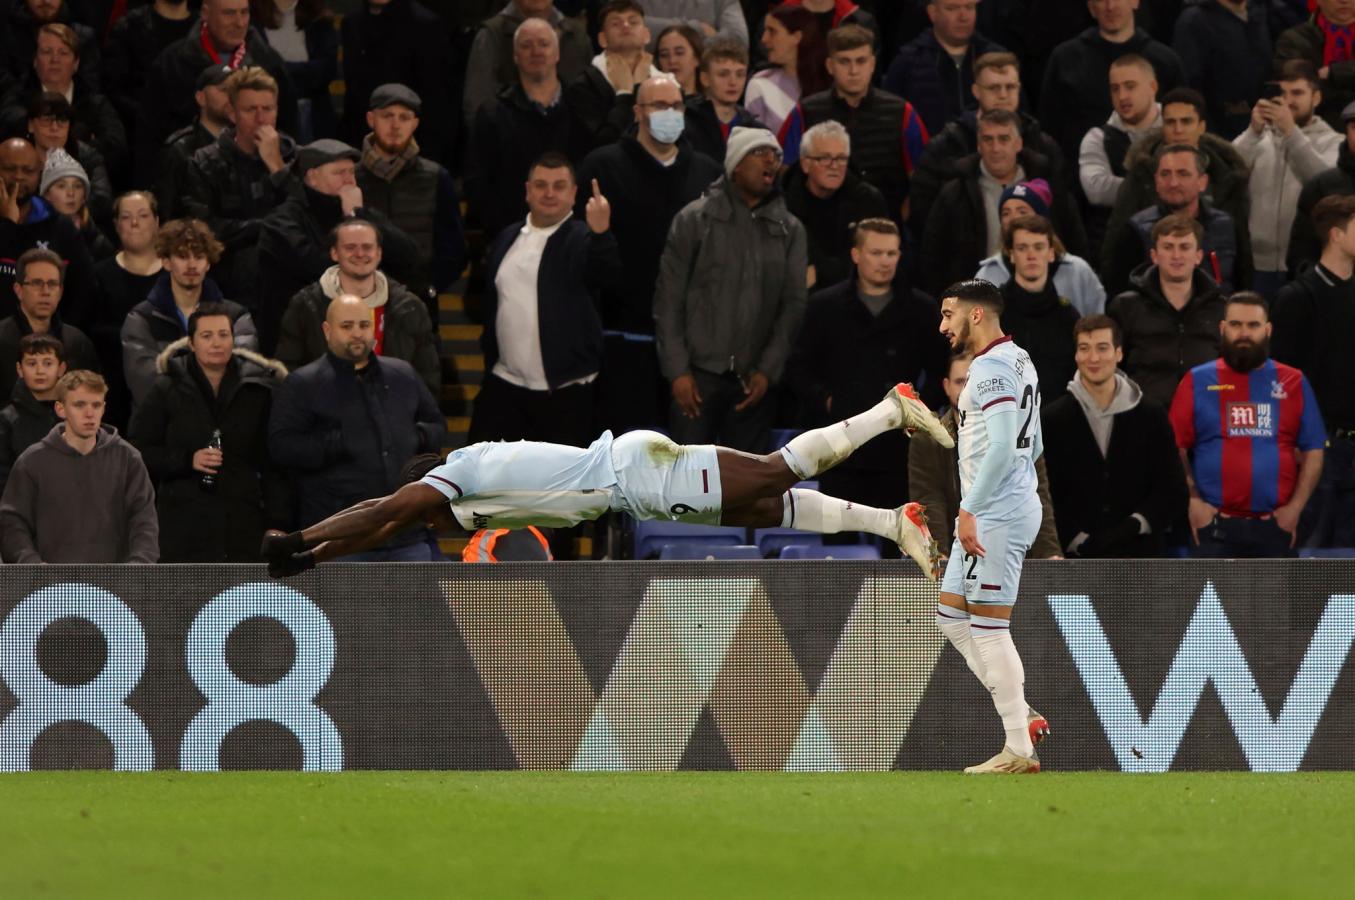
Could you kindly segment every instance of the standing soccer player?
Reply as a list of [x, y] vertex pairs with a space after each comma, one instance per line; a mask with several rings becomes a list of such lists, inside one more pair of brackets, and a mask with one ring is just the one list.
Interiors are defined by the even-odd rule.
[[959, 465], [962, 495], [953, 545], [943, 579], [937, 612], [937, 625], [991, 694], [1007, 736], [1002, 751], [984, 763], [966, 768], [965, 773], [1035, 773], [1041, 769], [1033, 744], [1049, 733], [1046, 721], [1025, 705], [1023, 665], [1010, 636], [1009, 626], [1025, 555], [1036, 536], [1042, 519], [1034, 463], [1042, 451], [1037, 374], [1028, 354], [1003, 333], [1000, 320], [1003, 304], [1001, 291], [985, 280], [970, 280], [954, 284], [943, 293], [941, 329], [954, 350], [965, 350], [974, 355], [968, 381], [957, 402]]

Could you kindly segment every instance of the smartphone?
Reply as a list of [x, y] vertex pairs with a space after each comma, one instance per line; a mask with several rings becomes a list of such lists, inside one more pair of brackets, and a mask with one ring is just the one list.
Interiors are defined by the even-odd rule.
[[1283, 94], [1283, 90], [1281, 84], [1277, 81], [1268, 81], [1263, 84], [1261, 95], [1261, 99], [1272, 100], [1278, 100], [1282, 98]]

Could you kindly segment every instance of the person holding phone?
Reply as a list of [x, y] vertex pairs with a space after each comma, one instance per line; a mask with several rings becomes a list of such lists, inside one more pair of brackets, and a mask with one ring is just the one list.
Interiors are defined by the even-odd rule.
[[1308, 60], [1290, 60], [1281, 66], [1278, 80], [1265, 83], [1261, 99], [1253, 106], [1248, 127], [1232, 141], [1250, 169], [1249, 190], [1251, 200], [1249, 224], [1255, 269], [1254, 288], [1272, 302], [1287, 279], [1286, 257], [1302, 184], [1335, 165], [1343, 137], [1315, 113], [1323, 98], [1316, 70]]

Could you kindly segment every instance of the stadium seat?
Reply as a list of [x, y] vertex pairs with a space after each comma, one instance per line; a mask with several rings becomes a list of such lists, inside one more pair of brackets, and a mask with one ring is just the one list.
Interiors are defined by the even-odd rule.
[[881, 560], [880, 550], [875, 546], [867, 544], [853, 545], [792, 544], [785, 546], [782, 550], [780, 558], [784, 560], [796, 559], [839, 560]]
[[785, 446], [789, 441], [801, 433], [803, 429], [793, 428], [783, 428], [779, 429], [771, 429], [769, 436], [769, 446], [767, 452], [770, 453], [774, 452]]
[[665, 561], [676, 560], [762, 560], [758, 546], [748, 545], [703, 544], [693, 542], [664, 545], [658, 558]]
[[802, 531], [794, 529], [777, 527], [756, 529], [753, 536], [753, 542], [764, 557], [779, 555], [786, 546], [793, 545], [814, 545], [822, 543], [822, 535], [815, 533]]
[[1298, 557], [1306, 559], [1355, 559], [1355, 548], [1300, 548]]
[[745, 544], [746, 532], [744, 528], [736, 527], [695, 525], [663, 520], [636, 521], [634, 532], [634, 559], [645, 559], [658, 557], [665, 545], [690, 544], [734, 546]]

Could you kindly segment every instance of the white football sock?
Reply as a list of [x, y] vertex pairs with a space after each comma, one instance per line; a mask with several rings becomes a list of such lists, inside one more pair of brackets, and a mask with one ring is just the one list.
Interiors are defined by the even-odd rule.
[[840, 463], [866, 442], [887, 430], [901, 428], [902, 415], [899, 405], [892, 399], [887, 397], [869, 410], [832, 425], [808, 431], [797, 436], [781, 449], [781, 454], [792, 471], [801, 479], [811, 478]]
[[1024, 668], [1011, 637], [1007, 620], [971, 616], [972, 639], [988, 677], [986, 682], [992, 695], [995, 708], [1002, 720], [1008, 746], [1017, 754], [1028, 757], [1034, 754], [1034, 747], [1028, 732], [1027, 713], [1028, 709], [1024, 696]]
[[814, 491], [796, 488], [787, 491], [782, 523], [783, 527], [828, 534], [850, 531], [866, 532], [893, 539], [897, 530], [897, 518], [895, 510], [884, 510], [852, 503]]
[[953, 607], [938, 603], [936, 621], [939, 629], [965, 660], [969, 668], [986, 688], [986, 671], [971, 638], [970, 618], [967, 612]]

